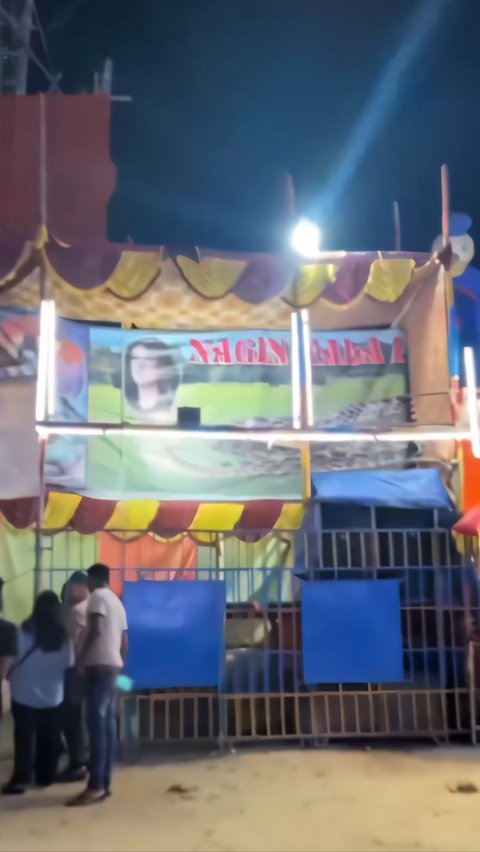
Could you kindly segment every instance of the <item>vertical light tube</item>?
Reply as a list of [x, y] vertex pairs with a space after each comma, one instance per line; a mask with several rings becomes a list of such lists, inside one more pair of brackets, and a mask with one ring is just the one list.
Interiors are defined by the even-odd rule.
[[52, 418], [55, 414], [56, 406], [56, 395], [57, 359], [56, 332], [57, 325], [56, 320], [55, 301], [49, 301], [49, 325], [48, 329], [49, 339], [48, 359], [47, 380], [47, 416]]
[[46, 395], [47, 383], [48, 361], [48, 344], [49, 340], [48, 333], [48, 303], [42, 300], [40, 308], [39, 330], [37, 376], [36, 399], [35, 415], [37, 421], [44, 421], [46, 417]]
[[302, 324], [303, 350], [304, 367], [305, 373], [304, 377], [305, 405], [305, 415], [307, 428], [313, 427], [314, 423], [313, 398], [312, 377], [311, 346], [311, 335], [309, 321], [309, 314], [307, 309], [303, 309], [300, 313]]
[[292, 395], [292, 417], [294, 429], [300, 429], [301, 425], [301, 388], [300, 365], [300, 354], [299, 349], [300, 343], [298, 325], [298, 314], [295, 310], [291, 315], [291, 373]]
[[50, 300], [43, 300], [40, 305], [37, 378], [35, 414], [36, 422], [44, 422], [47, 415], [53, 415], [55, 411], [56, 383], [56, 324], [55, 303]]
[[478, 419], [477, 392], [475, 361], [473, 349], [467, 346], [464, 350], [465, 373], [467, 396], [467, 406], [471, 438], [472, 453], [476, 458], [480, 458], [480, 432]]

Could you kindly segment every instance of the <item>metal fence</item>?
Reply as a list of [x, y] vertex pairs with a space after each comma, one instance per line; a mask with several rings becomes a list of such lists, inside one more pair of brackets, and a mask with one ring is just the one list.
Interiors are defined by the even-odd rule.
[[[448, 529], [442, 527], [433, 512], [427, 525], [419, 526], [386, 527], [377, 511], [370, 510], [369, 525], [340, 527], [341, 520], [327, 526], [318, 505], [302, 532], [283, 535], [286, 550], [296, 548], [295, 569], [279, 564], [268, 568], [243, 567], [249, 545], [223, 535], [221, 545], [212, 548], [190, 577], [196, 582], [214, 578], [225, 582], [227, 591], [226, 650], [219, 690], [176, 689], [129, 695], [121, 699], [121, 738], [123, 742], [184, 742], [219, 741], [222, 746], [240, 741], [293, 740], [318, 743], [340, 738], [430, 738], [440, 742], [477, 733], [476, 693], [468, 655], [468, 638], [478, 630], [480, 606], [476, 564], [471, 556], [459, 556]], [[399, 579], [405, 680], [398, 684], [341, 684], [306, 686], [302, 677], [301, 587], [305, 582], [349, 579]], [[82, 566], [74, 563], [61, 570], [48, 567], [48, 548], [44, 560], [44, 585], [58, 589], [70, 572]], [[257, 539], [266, 531], [249, 532], [250, 540]], [[256, 546], [251, 542], [252, 564]], [[162, 579], [160, 569], [154, 578]]]

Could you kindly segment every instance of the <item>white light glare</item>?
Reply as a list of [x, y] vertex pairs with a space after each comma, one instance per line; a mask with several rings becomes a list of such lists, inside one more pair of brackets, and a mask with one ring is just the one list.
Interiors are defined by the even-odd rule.
[[464, 352], [465, 373], [467, 394], [467, 402], [471, 439], [472, 453], [476, 458], [480, 458], [480, 432], [478, 418], [477, 395], [477, 389], [475, 363], [474, 353], [472, 347], [465, 347]]
[[114, 424], [64, 424], [43, 422], [36, 425], [36, 431], [41, 437], [74, 435], [97, 436], [143, 436], [183, 440], [198, 439], [221, 441], [259, 441], [267, 444], [286, 443], [294, 445], [308, 443], [374, 443], [378, 442], [399, 443], [414, 441], [421, 443], [432, 441], [454, 441], [471, 440], [473, 434], [468, 430], [457, 430], [450, 427], [421, 430], [421, 428], [401, 429], [389, 432], [340, 432], [310, 429], [270, 430], [265, 429], [225, 430], [196, 429], [190, 430], [173, 427]]
[[301, 429], [301, 380], [300, 371], [299, 348], [298, 321], [298, 314], [294, 311], [291, 315], [291, 375], [292, 397], [292, 416], [294, 429]]
[[56, 385], [56, 320], [55, 303], [51, 300], [42, 300], [40, 309], [38, 355], [36, 401], [35, 413], [37, 422], [44, 420], [46, 415], [52, 416], [55, 411]]
[[303, 347], [305, 374], [305, 390], [306, 412], [306, 421], [307, 427], [313, 427], [314, 423], [313, 402], [312, 375], [311, 350], [311, 339], [309, 319], [309, 315], [308, 310], [302, 309], [300, 313], [302, 327]]
[[291, 236], [291, 246], [294, 251], [301, 256], [307, 259], [317, 259], [320, 255], [321, 230], [315, 223], [308, 219], [302, 218], [297, 224], [294, 229]]

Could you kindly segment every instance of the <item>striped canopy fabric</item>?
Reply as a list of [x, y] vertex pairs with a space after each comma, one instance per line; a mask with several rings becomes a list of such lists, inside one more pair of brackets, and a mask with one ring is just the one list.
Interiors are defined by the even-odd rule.
[[[302, 503], [286, 503], [280, 500], [263, 500], [240, 503], [161, 502], [154, 500], [133, 500], [119, 501], [99, 500], [72, 493], [50, 492], [46, 502], [42, 527], [44, 531], [53, 532], [71, 529], [83, 534], [90, 534], [103, 530], [149, 532], [164, 538], [171, 538], [187, 533], [200, 540], [209, 540], [216, 532], [233, 532], [240, 538], [259, 538], [271, 531], [294, 531], [301, 526], [305, 510]], [[27, 498], [0, 501], [0, 511], [7, 522], [17, 529], [24, 529], [36, 523], [38, 511], [38, 498]]]

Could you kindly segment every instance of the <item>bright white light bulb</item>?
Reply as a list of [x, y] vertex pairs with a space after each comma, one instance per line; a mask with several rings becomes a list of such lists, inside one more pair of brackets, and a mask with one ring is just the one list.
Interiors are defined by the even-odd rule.
[[316, 259], [320, 254], [320, 248], [321, 232], [319, 227], [313, 222], [303, 217], [297, 224], [294, 229], [291, 236], [291, 245], [294, 251], [303, 257], [309, 259]]

